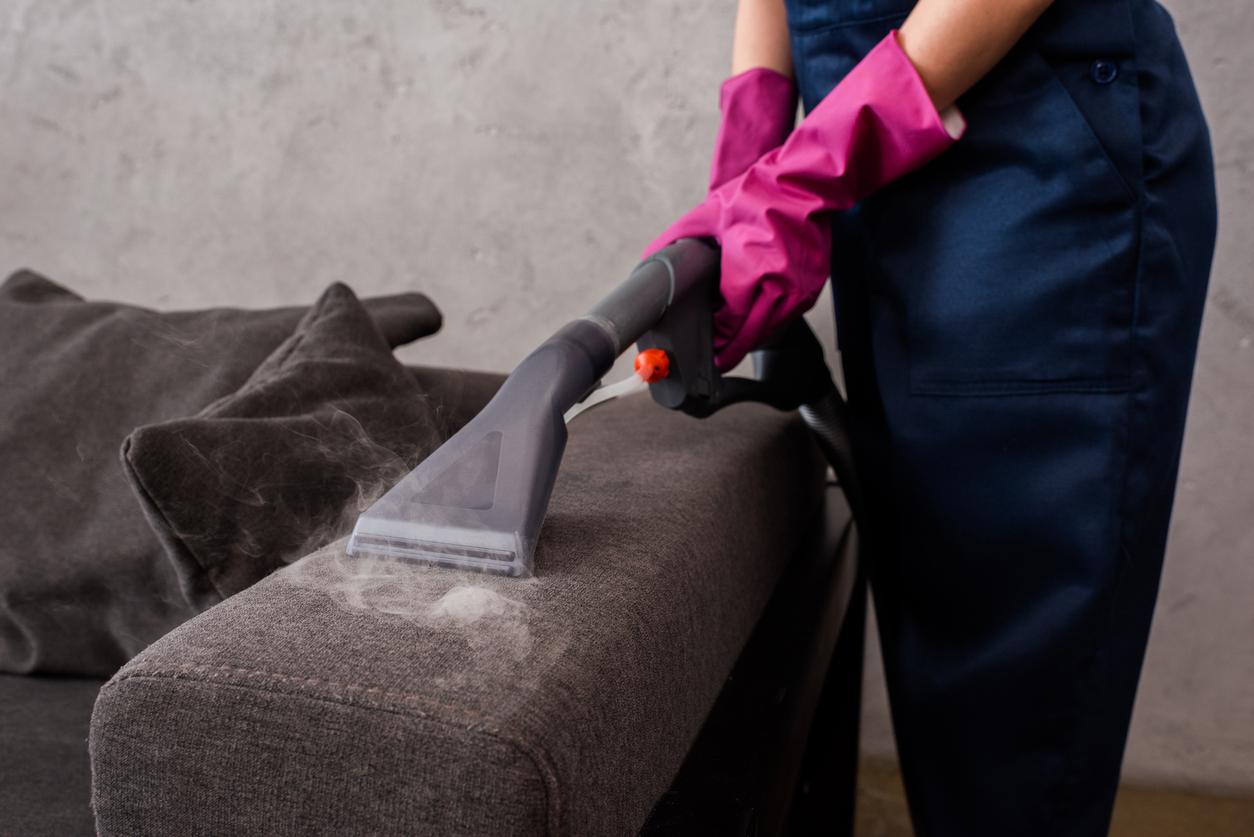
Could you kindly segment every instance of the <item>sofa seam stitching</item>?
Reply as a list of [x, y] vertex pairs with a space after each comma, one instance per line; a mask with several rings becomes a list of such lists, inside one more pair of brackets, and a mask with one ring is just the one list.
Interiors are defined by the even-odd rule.
[[[329, 692], [320, 692], [297, 688], [297, 693], [306, 698], [402, 714], [409, 714], [422, 720], [494, 739], [505, 744], [530, 761], [542, 780], [546, 795], [545, 806], [550, 834], [561, 833], [561, 796], [552, 792], [560, 783], [547, 751], [540, 745], [526, 737], [506, 735], [497, 727], [479, 724], [464, 727], [423, 710], [436, 708], [458, 713], [461, 709], [451, 704], [414, 693], [374, 686], [370, 687], [317, 677], [301, 677], [258, 669], [218, 664], [178, 664], [178, 665], [121, 672], [102, 687], [102, 691], [132, 679], [183, 680], [207, 685], [213, 681], [186, 675], [220, 672], [229, 675], [226, 682], [238, 688], [282, 694], [282, 691], [265, 689], [240, 680], [236, 675], [257, 676], [279, 682], [329, 687]], [[410, 712], [401, 711], [402, 707], [388, 706], [373, 696], [390, 697], [401, 701]], [[361, 695], [354, 700], [350, 693]]]

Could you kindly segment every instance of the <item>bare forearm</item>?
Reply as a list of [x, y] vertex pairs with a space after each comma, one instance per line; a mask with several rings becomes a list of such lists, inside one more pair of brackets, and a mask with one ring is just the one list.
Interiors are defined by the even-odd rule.
[[1003, 57], [1050, 4], [1053, 0], [920, 0], [899, 30], [899, 42], [919, 73], [936, 107], [941, 110], [947, 107], [988, 72]]
[[792, 62], [784, 0], [740, 0], [737, 11], [733, 49], [732, 75], [758, 67], [766, 67], [788, 76], [792, 76]]

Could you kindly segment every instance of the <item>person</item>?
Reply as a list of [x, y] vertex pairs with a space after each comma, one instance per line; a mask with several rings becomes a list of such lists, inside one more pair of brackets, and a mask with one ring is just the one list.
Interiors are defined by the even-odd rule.
[[[707, 198], [650, 244], [649, 253], [682, 236], [712, 238], [721, 245], [721, 305], [715, 316], [717, 363], [724, 371], [814, 302], [830, 274], [857, 461], [868, 499], [869, 566], [898, 751], [912, 818], [919, 835], [1099, 835], [1107, 831], [1159, 579], [1216, 227], [1214, 172], [1206, 123], [1168, 12], [1147, 0], [739, 0], [731, 77], [721, 88], [721, 119]], [[798, 94], [807, 114], [794, 128]]]

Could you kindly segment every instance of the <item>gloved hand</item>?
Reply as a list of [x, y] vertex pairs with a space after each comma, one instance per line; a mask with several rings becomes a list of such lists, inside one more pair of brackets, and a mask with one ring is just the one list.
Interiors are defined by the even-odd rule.
[[814, 304], [830, 272], [831, 213], [848, 209], [883, 186], [926, 163], [952, 144], [966, 127], [956, 110], [946, 119], [937, 112], [915, 68], [900, 47], [893, 30], [801, 122], [781, 147], [771, 150], [740, 175], [722, 184], [647, 247], [646, 256], [682, 237], [714, 237], [722, 247], [720, 289], [724, 303], [714, 315], [716, 366], [729, 371], [752, 349]]
[[721, 118], [713, 155], [708, 188], [712, 191], [745, 171], [764, 154], [782, 144], [794, 126], [798, 102], [797, 91], [792, 79], [770, 68], [758, 67], [737, 74], [724, 81], [720, 88], [719, 105]]

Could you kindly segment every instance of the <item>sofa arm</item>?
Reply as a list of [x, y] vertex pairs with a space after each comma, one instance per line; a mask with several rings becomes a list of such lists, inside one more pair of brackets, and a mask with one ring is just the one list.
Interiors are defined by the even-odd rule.
[[390, 564], [368, 578], [334, 543], [213, 608], [155, 643], [122, 669], [101, 691], [92, 720], [93, 800], [100, 834], [120, 834], [634, 834], [674, 776], [822, 496], [824, 467], [798, 419], [748, 404], [700, 422], [634, 398], [589, 413], [574, 424], [537, 555], [537, 578], [517, 580]]

